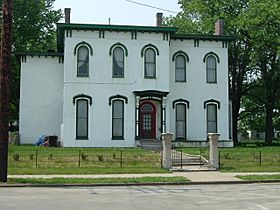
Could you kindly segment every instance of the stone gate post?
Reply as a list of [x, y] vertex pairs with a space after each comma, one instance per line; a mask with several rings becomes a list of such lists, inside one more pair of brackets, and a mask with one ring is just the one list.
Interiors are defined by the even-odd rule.
[[219, 167], [219, 163], [218, 150], [218, 146], [219, 138], [220, 134], [216, 133], [208, 133], [209, 142], [210, 146], [210, 152], [209, 159], [210, 165], [213, 169], [214, 168], [218, 169]]
[[173, 134], [171, 133], [162, 133], [162, 137], [163, 151], [162, 150], [163, 154], [163, 168], [170, 169], [172, 166], [171, 148], [171, 143]]

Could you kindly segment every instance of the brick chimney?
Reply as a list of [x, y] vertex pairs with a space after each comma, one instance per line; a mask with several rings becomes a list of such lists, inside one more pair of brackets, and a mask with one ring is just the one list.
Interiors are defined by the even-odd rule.
[[158, 27], [162, 27], [163, 17], [163, 13], [157, 13], [156, 16], [156, 26]]
[[215, 26], [215, 31], [214, 35], [224, 35], [224, 19], [222, 18], [220, 18], [216, 21]]
[[65, 7], [64, 12], [65, 23], [70, 23], [70, 18], [71, 8], [66, 8]]

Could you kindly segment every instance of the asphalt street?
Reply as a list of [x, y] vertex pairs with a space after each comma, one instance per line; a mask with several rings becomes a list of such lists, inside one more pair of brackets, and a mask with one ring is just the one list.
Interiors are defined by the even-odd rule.
[[169, 209], [208, 209], [216, 209], [261, 210], [278, 210], [280, 207], [280, 184], [232, 184], [230, 185], [207, 185], [151, 186], [134, 186], [112, 187], [66, 187], [52, 188], [32, 187], [10, 188], [0, 188], [0, 210], [7, 210], [81, 210], [98, 209], [107, 210], [120, 209], [122, 210]]

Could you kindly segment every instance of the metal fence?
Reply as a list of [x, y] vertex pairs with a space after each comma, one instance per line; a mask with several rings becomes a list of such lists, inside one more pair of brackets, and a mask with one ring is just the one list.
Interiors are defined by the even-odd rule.
[[243, 170], [247, 171], [265, 168], [269, 171], [274, 171], [277, 166], [280, 170], [280, 152], [279, 148], [271, 151], [261, 151], [263, 150], [246, 152], [230, 151], [225, 151], [221, 150], [219, 153], [219, 161], [220, 169], [237, 170]]
[[9, 167], [42, 168], [50, 167], [54, 168], [59, 167], [68, 168], [79, 167], [77, 168], [95, 167], [161, 167], [162, 163], [161, 159], [161, 153], [157, 152], [149, 151], [143, 149], [133, 148], [64, 148], [56, 148], [34, 147], [13, 147], [9, 149]]

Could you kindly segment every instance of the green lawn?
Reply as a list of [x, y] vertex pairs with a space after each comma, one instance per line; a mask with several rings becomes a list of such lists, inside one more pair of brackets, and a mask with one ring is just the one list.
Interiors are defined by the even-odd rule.
[[61, 184], [110, 184], [114, 183], [115, 184], [140, 183], [167, 183], [165, 182], [172, 183], [179, 183], [186, 182], [190, 181], [187, 178], [183, 177], [143, 177], [139, 178], [52, 178], [44, 179], [22, 178], [14, 178], [8, 179], [8, 184]]
[[[274, 146], [272, 147], [246, 147], [224, 148], [219, 148], [220, 164], [220, 170], [227, 172], [266, 172], [264, 171], [271, 172], [280, 172], [280, 146]], [[199, 155], [200, 154], [208, 159], [209, 152], [208, 148], [178, 148], [178, 150], [182, 150], [184, 153], [193, 154]]]
[[242, 179], [243, 180], [253, 181], [262, 180], [280, 180], [280, 174], [276, 175], [254, 175], [241, 176], [239, 175], [235, 177]]
[[8, 169], [9, 174], [77, 174], [122, 173], [159, 173], [166, 172], [168, 171], [161, 168], [161, 154], [156, 152], [135, 148], [55, 148], [31, 146], [9, 146]]

